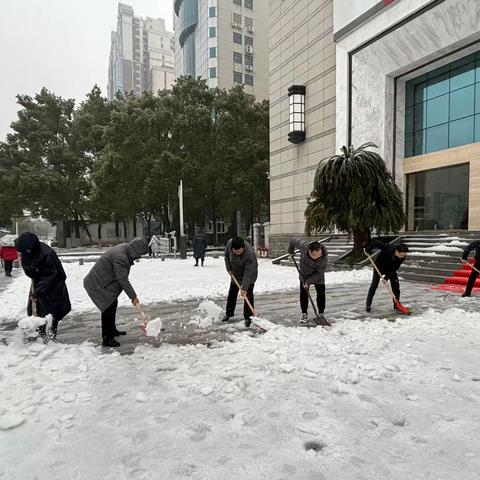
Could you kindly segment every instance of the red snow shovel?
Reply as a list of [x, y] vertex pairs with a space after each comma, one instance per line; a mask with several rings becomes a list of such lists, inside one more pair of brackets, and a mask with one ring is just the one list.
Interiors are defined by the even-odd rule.
[[385, 287], [390, 296], [391, 296], [396, 308], [401, 312], [407, 315], [411, 314], [413, 312], [409, 308], [401, 304], [399, 300], [398, 300], [388, 284], [384, 277], [379, 270], [377, 266], [370, 255], [364, 250], [363, 251], [382, 280], [382, 283]]
[[462, 259], [462, 261], [465, 265], [469, 266], [472, 270], [474, 270], [478, 273], [480, 274], [480, 270], [479, 270], [473, 265], [467, 261]]

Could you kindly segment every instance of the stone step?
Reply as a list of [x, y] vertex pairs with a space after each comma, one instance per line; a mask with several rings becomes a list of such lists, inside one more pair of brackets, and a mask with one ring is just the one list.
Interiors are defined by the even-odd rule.
[[418, 266], [409, 266], [403, 265], [399, 273], [401, 276], [405, 272], [409, 274], [414, 274], [418, 273], [419, 274], [435, 276], [441, 278], [442, 280], [446, 277], [452, 276], [455, 270], [429, 267], [422, 266], [416, 267]]
[[399, 274], [400, 278], [408, 281], [421, 283], [434, 284], [443, 284], [444, 279], [434, 275], [421, 274], [416, 272], [412, 273], [404, 271], [400, 271]]

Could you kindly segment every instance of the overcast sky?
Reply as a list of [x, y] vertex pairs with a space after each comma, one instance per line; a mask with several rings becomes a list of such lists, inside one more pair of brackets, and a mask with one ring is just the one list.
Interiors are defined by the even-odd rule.
[[[56, 94], [68, 98], [74, 98], [78, 101], [83, 100], [86, 93], [97, 83], [106, 95], [110, 42], [110, 33], [116, 26], [118, 0], [1, 0], [0, 29], [0, 141], [4, 140], [10, 124], [16, 118], [17, 106], [15, 96], [20, 93], [32, 95], [37, 92], [44, 86]], [[168, 31], [172, 31], [173, 0], [127, 0], [123, 2], [132, 6], [136, 15], [165, 18]]]

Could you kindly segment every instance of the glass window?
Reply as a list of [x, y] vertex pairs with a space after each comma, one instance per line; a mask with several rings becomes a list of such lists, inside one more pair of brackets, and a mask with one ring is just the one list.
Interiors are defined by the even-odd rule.
[[242, 84], [243, 82], [243, 77], [241, 72], [233, 72], [233, 79], [234, 83], [237, 83]]
[[253, 37], [245, 35], [245, 46], [253, 46]]
[[462, 165], [453, 167], [431, 170], [407, 175], [407, 230], [462, 229], [468, 229], [469, 178], [469, 165]]
[[244, 0], [244, 5], [246, 8], [253, 9], [253, 0]]
[[245, 85], [248, 85], [253, 86], [253, 81], [254, 77], [252, 75], [246, 74], [245, 75]]
[[449, 95], [447, 94], [428, 100], [426, 103], [426, 126], [429, 127], [448, 122], [449, 118]]
[[233, 3], [237, 5], [241, 5], [240, 6], [242, 5], [242, 0], [233, 0]]
[[212, 38], [216, 37], [216, 27], [209, 27], [209, 38]]
[[209, 50], [209, 57], [211, 58], [215, 58], [217, 56], [216, 53], [216, 47], [210, 47]]
[[405, 86], [405, 156], [418, 155], [442, 149], [450, 148], [480, 140], [476, 132], [480, 133], [480, 127], [475, 120], [475, 115], [480, 115], [480, 51], [408, 81]]
[[454, 91], [450, 93], [450, 120], [454, 120], [470, 115], [474, 115], [474, 86], [473, 85]]
[[216, 76], [216, 69], [217, 68], [213, 67], [209, 69], [209, 78], [216, 78], [217, 74]]
[[253, 56], [251, 55], [247, 55], [246, 53], [245, 58], [245, 65], [252, 66], [254, 65], [253, 60]]
[[448, 94], [449, 90], [449, 76], [448, 72], [431, 79], [427, 81], [427, 99], [431, 99], [439, 96], [444, 94]]
[[234, 63], [242, 64], [243, 63], [242, 58], [242, 54], [237, 52], [233, 52], [233, 59]]
[[425, 153], [436, 151], [448, 148], [448, 124], [440, 125], [426, 129], [426, 140]]
[[209, 17], [216, 17], [216, 7], [209, 7]]
[[474, 141], [476, 142], [480, 142], [480, 115], [475, 115], [475, 122]]
[[471, 116], [451, 122], [449, 128], [449, 146], [452, 147], [473, 143], [474, 139], [474, 118], [475, 117]]
[[450, 72], [450, 89], [451, 91], [459, 89], [472, 84], [475, 82], [475, 68], [473, 62], [462, 66]]
[[242, 43], [242, 34], [235, 32], [233, 32], [233, 42], [241, 45]]

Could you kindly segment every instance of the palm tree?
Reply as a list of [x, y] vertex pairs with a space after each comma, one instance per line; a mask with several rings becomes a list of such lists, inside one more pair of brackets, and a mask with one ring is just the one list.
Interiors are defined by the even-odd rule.
[[405, 222], [402, 194], [386, 167], [384, 160], [379, 154], [366, 149], [370, 147], [378, 148], [374, 143], [366, 143], [356, 149], [352, 146], [342, 147], [341, 154], [326, 158], [319, 162], [314, 179], [314, 187], [305, 211], [306, 224], [305, 228], [307, 236], [317, 232], [331, 231], [337, 229], [354, 235], [354, 254], [360, 254], [370, 239], [370, 230], [375, 227], [380, 234], [398, 231]]

